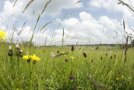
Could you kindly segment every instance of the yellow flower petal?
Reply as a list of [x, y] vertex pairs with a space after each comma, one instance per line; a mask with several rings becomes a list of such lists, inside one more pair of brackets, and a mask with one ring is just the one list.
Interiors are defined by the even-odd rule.
[[2, 31], [1, 30], [0, 28], [0, 41], [7, 39], [6, 38], [6, 32]]
[[21, 58], [25, 60], [26, 60], [30, 59], [30, 55], [25, 55]]
[[41, 59], [37, 56], [35, 54], [31, 56], [31, 60], [36, 61], [40, 61]]

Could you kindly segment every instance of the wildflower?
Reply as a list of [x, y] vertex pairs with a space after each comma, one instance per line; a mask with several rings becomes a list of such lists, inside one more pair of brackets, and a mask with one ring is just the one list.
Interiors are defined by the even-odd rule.
[[36, 61], [40, 61], [41, 59], [37, 56], [34, 54], [31, 56], [31, 60]]
[[7, 39], [6, 38], [6, 32], [2, 31], [0, 31], [0, 41]]
[[8, 56], [12, 57], [13, 55], [13, 51], [11, 45], [10, 47], [9, 45]]
[[25, 60], [29, 60], [31, 56], [29, 55], [25, 55], [21, 58]]
[[86, 59], [87, 55], [85, 52], [84, 53], [83, 51], [83, 55]]
[[121, 77], [124, 78], [123, 74]]

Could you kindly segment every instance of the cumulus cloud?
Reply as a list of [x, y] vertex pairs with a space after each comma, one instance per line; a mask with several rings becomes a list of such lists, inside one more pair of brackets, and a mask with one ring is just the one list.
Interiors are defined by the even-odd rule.
[[[75, 43], [84, 44], [96, 44], [103, 43], [107, 44], [116, 43], [124, 43], [124, 32], [121, 24], [115, 19], [110, 19], [109, 17], [105, 16], [101, 16], [97, 19], [93, 17], [90, 13], [84, 12], [80, 12], [79, 14], [79, 18], [69, 18], [62, 21], [61, 19], [60, 22], [65, 29], [64, 44], [77, 44]], [[49, 30], [42, 32], [36, 31], [35, 34], [33, 41], [36, 45], [41, 45], [45, 44], [46, 38], [47, 40], [47, 45], [56, 44], [58, 45], [63, 43], [61, 42], [62, 38], [63, 30], [62, 28], [58, 28], [52, 32]], [[28, 27], [23, 28], [23, 31], [20, 36], [17, 35], [17, 31], [15, 32], [14, 37], [15, 42], [22, 41], [29, 41], [33, 32], [31, 28], [32, 27], [26, 26]], [[11, 32], [8, 33], [11, 34]], [[19, 32], [19, 27], [18, 30]]]
[[69, 38], [73, 40], [73, 39], [80, 43], [84, 42], [89, 43], [87, 42], [94, 43], [120, 43], [124, 42], [121, 40], [125, 37], [123, 37], [123, 32], [122, 34], [123, 30], [122, 25], [121, 26], [120, 22], [115, 19], [110, 19], [109, 17], [105, 16], [100, 16], [99, 19], [94, 18], [90, 13], [84, 12], [80, 12], [79, 17], [79, 19], [75, 18], [72, 18], [66, 19], [61, 22], [63, 26], [64, 27], [65, 27], [67, 32], [70, 34]]
[[[123, 14], [123, 18], [131, 20], [129, 19], [133, 19], [132, 11], [131, 13], [130, 11], [126, 6], [118, 5], [118, 0], [90, 0], [88, 4], [88, 5], [94, 9], [104, 9], [108, 11], [109, 12], [113, 12], [118, 13], [119, 12]], [[134, 5], [134, 1], [132, 0], [125, 0], [123, 1], [133, 6]]]

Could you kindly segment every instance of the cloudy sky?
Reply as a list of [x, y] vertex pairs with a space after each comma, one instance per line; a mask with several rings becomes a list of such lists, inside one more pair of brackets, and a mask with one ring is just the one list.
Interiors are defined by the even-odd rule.
[[[133, 30], [134, 26], [134, 13], [133, 13], [126, 7], [122, 5], [118, 5], [118, 0], [81, 0], [79, 3], [79, 0], [52, 0], [43, 13], [40, 18], [36, 28], [33, 40], [34, 44], [41, 45], [45, 44], [49, 45], [56, 44], [61, 44], [62, 39], [63, 27], [64, 29], [64, 44], [93, 44], [106, 43], [104, 44], [113, 43], [124, 43], [124, 32], [122, 22], [124, 18], [126, 25], [126, 32], [130, 33], [134, 35], [134, 34], [131, 29], [132, 28]], [[0, 0], [0, 27], [4, 29], [8, 34], [7, 40], [10, 41], [11, 38], [13, 33], [14, 27], [15, 29], [13, 40], [15, 42], [29, 41], [33, 32], [38, 16], [40, 15], [44, 7], [49, 0], [34, 0], [24, 13], [23, 12], [24, 9], [27, 4], [30, 0], [17, 0], [17, 1], [14, 6], [14, 4], [15, 0]], [[125, 2], [130, 4], [130, 5], [134, 6], [134, 0], [124, 0]], [[49, 24], [46, 27], [41, 30], [42, 27], [49, 22], [53, 22]]]

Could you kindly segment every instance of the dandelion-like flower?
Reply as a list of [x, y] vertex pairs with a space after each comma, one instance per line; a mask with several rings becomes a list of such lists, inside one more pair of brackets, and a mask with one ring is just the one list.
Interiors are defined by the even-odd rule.
[[36, 61], [40, 61], [41, 59], [37, 56], [34, 54], [31, 56], [31, 60]]
[[0, 41], [7, 39], [6, 38], [6, 32], [0, 30]]
[[24, 60], [29, 60], [30, 59], [30, 55], [25, 55], [21, 58]]

